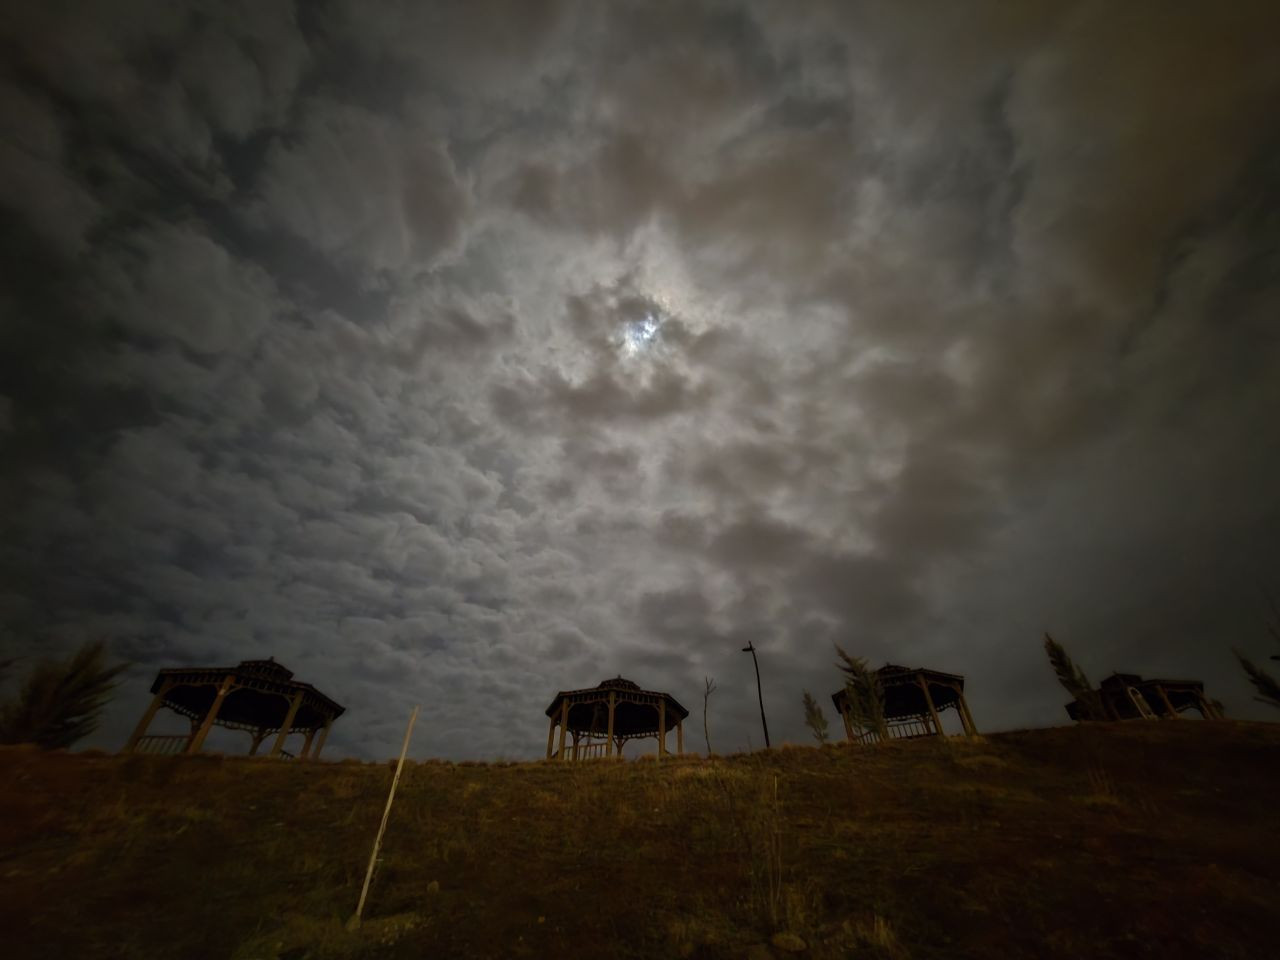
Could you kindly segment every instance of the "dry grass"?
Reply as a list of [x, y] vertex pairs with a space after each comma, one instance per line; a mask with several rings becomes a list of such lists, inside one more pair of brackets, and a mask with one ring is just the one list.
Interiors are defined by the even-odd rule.
[[405, 768], [362, 930], [346, 931], [393, 771], [385, 763], [290, 764], [231, 758], [112, 757], [5, 748], [0, 758], [0, 912], [10, 957], [233, 958], [650, 956], [738, 957], [779, 930], [802, 936], [812, 958], [1048, 957], [1269, 956], [1274, 905], [1280, 898], [1280, 852], [1271, 799], [1280, 783], [1280, 728], [1263, 724], [1178, 722], [1052, 729], [962, 740], [792, 748], [719, 758], [567, 765], [417, 762]]

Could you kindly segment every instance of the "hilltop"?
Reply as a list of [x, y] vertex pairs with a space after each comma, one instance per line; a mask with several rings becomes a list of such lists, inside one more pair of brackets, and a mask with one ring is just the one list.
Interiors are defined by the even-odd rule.
[[759, 957], [789, 955], [762, 945], [780, 930], [804, 940], [802, 957], [967, 958], [1274, 957], [1280, 886], [1280, 843], [1275, 800], [1280, 784], [1280, 725], [1187, 720], [1021, 731], [965, 740], [893, 742], [876, 748], [796, 747], [725, 757], [578, 764], [413, 762], [402, 779], [362, 930], [347, 932], [392, 774], [391, 763], [273, 761], [249, 758], [120, 756], [0, 748], [0, 915], [11, 957], [141, 958], [510, 957]]

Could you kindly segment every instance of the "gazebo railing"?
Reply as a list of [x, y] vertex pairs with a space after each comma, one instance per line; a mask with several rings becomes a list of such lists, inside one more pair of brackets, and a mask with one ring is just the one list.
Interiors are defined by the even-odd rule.
[[599, 742], [580, 742], [576, 749], [576, 756], [574, 746], [570, 743], [566, 743], [563, 749], [563, 757], [558, 749], [552, 759], [580, 760], [597, 759], [606, 757], [607, 740]]
[[912, 718], [889, 723], [889, 734], [891, 739], [906, 739], [933, 735], [934, 731], [929, 721], [923, 718]]
[[[908, 739], [935, 735], [929, 720], [923, 717], [889, 721], [886, 725], [889, 739]], [[879, 742], [881, 738], [874, 729], [858, 730], [855, 726], [854, 743], [869, 744]]]
[[147, 735], [140, 738], [134, 748], [135, 752], [166, 755], [174, 755], [183, 753], [187, 748], [191, 739], [189, 735]]

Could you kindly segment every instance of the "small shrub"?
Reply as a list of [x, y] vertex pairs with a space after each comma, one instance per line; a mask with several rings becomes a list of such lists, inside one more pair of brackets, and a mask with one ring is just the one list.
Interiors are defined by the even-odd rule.
[[811, 731], [816, 741], [821, 745], [825, 744], [829, 739], [828, 722], [820, 706], [808, 691], [804, 689], [802, 701], [805, 714], [805, 722]]
[[884, 714], [884, 692], [882, 680], [876, 671], [871, 670], [865, 659], [851, 656], [836, 645], [836, 650], [841, 662], [836, 665], [845, 675], [845, 691], [849, 706], [849, 718], [854, 727], [873, 735], [879, 743], [888, 740], [888, 729]]
[[106, 666], [105, 645], [101, 640], [83, 645], [75, 654], [63, 661], [47, 660], [37, 664], [24, 682], [16, 697], [0, 709], [0, 744], [34, 743], [45, 749], [67, 748], [97, 728], [103, 708], [116, 684], [116, 678], [127, 665]]

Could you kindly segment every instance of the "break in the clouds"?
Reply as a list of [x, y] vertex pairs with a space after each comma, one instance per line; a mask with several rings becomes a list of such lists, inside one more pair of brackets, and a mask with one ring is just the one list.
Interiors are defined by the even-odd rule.
[[538, 755], [553, 694], [620, 674], [698, 708], [704, 674], [718, 679], [710, 723], [720, 750], [760, 742], [747, 640], [758, 646], [774, 740], [803, 740], [800, 692], [836, 689], [832, 642], [866, 657], [965, 674], [974, 718], [987, 730], [1067, 720], [1038, 639], [1050, 629], [1095, 679], [1114, 669], [1202, 679], [1234, 716], [1257, 715], [1228, 649], [1262, 650], [1260, 583], [1280, 588], [1280, 326], [1277, 15], [1273, 4], [631, 3], [218, 3], [119, 0], [19, 6], [0, 25], [0, 232], [5, 250], [0, 341], [0, 462], [3, 466], [0, 609], [6, 651], [29, 657], [102, 635], [133, 667], [92, 745], [118, 747], [140, 711], [156, 668], [273, 656], [350, 708], [329, 739], [332, 754], [389, 755], [412, 703], [425, 710], [414, 752], [453, 758]]

